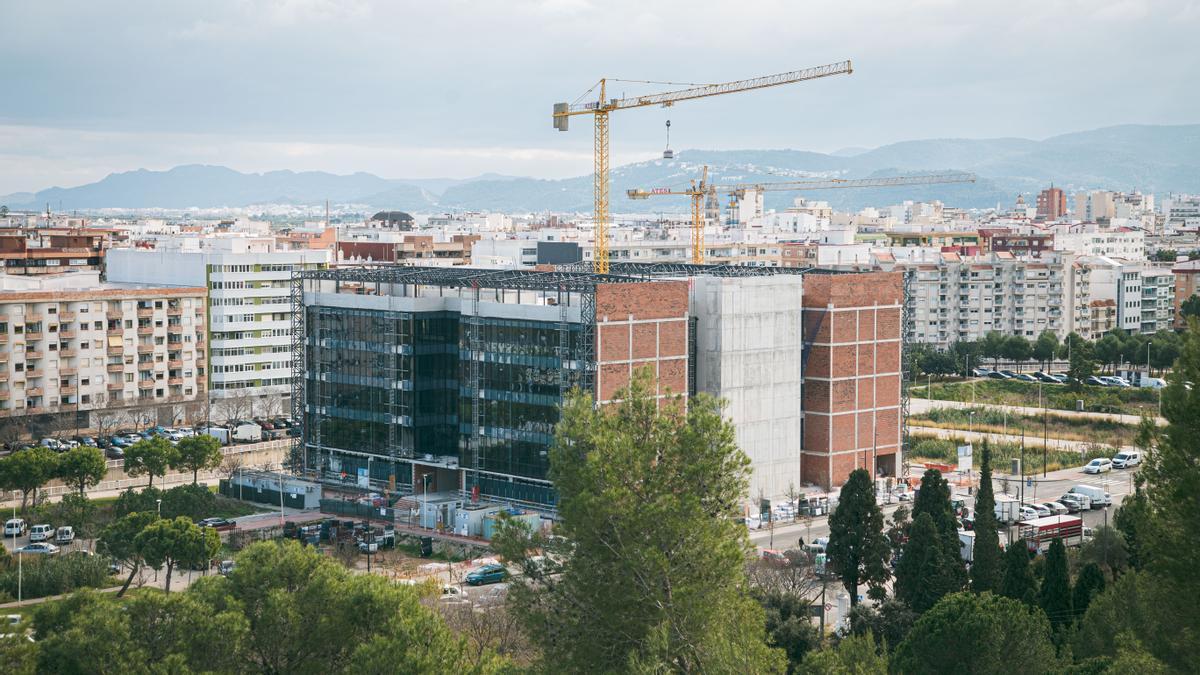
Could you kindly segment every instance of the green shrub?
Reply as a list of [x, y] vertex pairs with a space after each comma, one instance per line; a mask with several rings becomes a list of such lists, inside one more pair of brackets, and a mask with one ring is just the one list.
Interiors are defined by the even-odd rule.
[[[50, 557], [23, 556], [20, 577], [21, 595], [23, 599], [66, 593], [79, 588], [88, 587], [100, 588], [109, 583], [109, 561], [105, 556], [87, 555], [81, 552], [73, 552]], [[18, 592], [18, 571], [14, 565], [0, 573], [0, 594], [7, 594], [15, 598]]]

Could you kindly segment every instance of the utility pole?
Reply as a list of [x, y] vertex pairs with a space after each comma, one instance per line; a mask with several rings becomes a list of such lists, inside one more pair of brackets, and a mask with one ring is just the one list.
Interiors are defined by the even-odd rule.
[[1021, 445], [1020, 474], [1019, 497], [1022, 507], [1025, 503], [1024, 496], [1024, 485], [1025, 481], [1024, 477], [1025, 473], [1025, 432], [1022, 428], [1021, 441]]
[[1042, 406], [1043, 410], [1043, 478], [1047, 477], [1048, 445], [1048, 419], [1047, 408], [1042, 397], [1042, 384], [1039, 380], [1039, 402]]

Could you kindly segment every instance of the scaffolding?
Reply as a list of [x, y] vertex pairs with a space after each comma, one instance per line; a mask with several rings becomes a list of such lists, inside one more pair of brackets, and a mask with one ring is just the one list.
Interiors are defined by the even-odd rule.
[[903, 290], [901, 310], [901, 412], [901, 458], [900, 477], [906, 479], [910, 476], [909, 458], [910, 454], [909, 414], [910, 408], [910, 390], [915, 364], [915, 353], [912, 347], [915, 337], [915, 325], [913, 315], [911, 285], [915, 273], [915, 269], [906, 269], [903, 274]]
[[305, 415], [305, 367], [306, 349], [304, 294], [303, 278], [297, 270], [293, 270], [291, 275], [290, 296], [292, 310], [291, 325], [292, 371], [291, 394], [291, 415], [293, 420], [300, 424], [301, 434], [296, 437], [289, 451], [289, 458], [292, 471], [308, 474], [306, 437], [309, 433]]

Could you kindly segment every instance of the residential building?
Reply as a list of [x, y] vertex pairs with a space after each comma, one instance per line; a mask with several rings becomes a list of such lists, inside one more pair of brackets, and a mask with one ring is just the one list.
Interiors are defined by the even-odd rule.
[[183, 237], [158, 241], [154, 249], [117, 248], [109, 251], [108, 278], [115, 281], [203, 287], [208, 288], [208, 350], [211, 379], [209, 387], [214, 419], [280, 414], [288, 407], [283, 400], [290, 396], [292, 345], [291, 279], [293, 271], [316, 270], [328, 267], [331, 257], [330, 250], [280, 250], [272, 237]]
[[1183, 302], [1200, 292], [1200, 260], [1191, 260], [1178, 263], [1171, 268], [1174, 275], [1174, 293], [1173, 304], [1174, 324], [1176, 328], [1182, 328], [1186, 326], [1186, 321], [1181, 311]]
[[303, 372], [293, 399], [302, 415], [306, 470], [324, 480], [409, 494], [436, 493], [448, 499], [518, 503], [548, 509], [557, 501], [548, 473], [548, 454], [563, 397], [571, 387], [581, 387], [600, 405], [608, 404], [639, 368], [652, 369], [655, 395], [710, 393], [730, 401], [726, 411], [752, 467], [751, 493], [776, 499], [808, 482], [827, 489], [841, 484], [853, 467], [876, 467], [880, 475], [895, 475], [899, 467], [900, 274], [849, 274], [736, 266], [703, 266], [614, 262], [608, 275], [591, 274], [587, 263], [546, 271], [453, 267], [342, 268], [303, 273]]
[[1054, 250], [1054, 233], [1019, 231], [1012, 228], [980, 228], [979, 233], [981, 241], [981, 252], [1007, 252], [1017, 257], [1030, 257], [1039, 258]]
[[1092, 256], [1113, 258], [1131, 262], [1140, 262], [1145, 260], [1145, 234], [1140, 230], [1125, 227], [1107, 228], [1101, 227], [1094, 223], [1061, 226], [1055, 230], [1054, 246], [1055, 250], [1069, 252], [1079, 256]]
[[204, 420], [192, 403], [204, 401], [206, 388], [205, 341], [205, 290], [203, 286], [163, 286], [101, 282], [97, 271], [34, 277], [0, 275], [0, 415], [58, 414], [69, 419], [57, 430], [94, 428], [92, 414], [115, 414], [133, 410], [150, 414], [140, 425]]
[[0, 230], [0, 273], [20, 275], [36, 275], [80, 271], [103, 271], [105, 251], [110, 233], [102, 230], [55, 228], [16, 229]]
[[437, 241], [433, 235], [405, 235], [397, 241], [342, 240], [337, 242], [337, 259], [340, 264], [371, 263], [395, 263], [406, 265], [440, 266], [445, 265], [467, 265], [471, 263], [472, 246], [481, 239], [481, 235], [452, 235], [449, 241]]
[[1140, 325], [1138, 332], [1148, 334], [1171, 329], [1174, 323], [1174, 294], [1175, 276], [1170, 269], [1158, 267], [1144, 267], [1141, 271], [1141, 285], [1142, 295]]
[[1052, 253], [1040, 259], [1020, 259], [1004, 252], [978, 256], [961, 256], [956, 253], [929, 254], [903, 259], [894, 254], [900, 249], [892, 249], [892, 253], [876, 252], [877, 265], [887, 271], [909, 272], [908, 321], [906, 328], [912, 340], [947, 348], [954, 343], [979, 340], [992, 331], [1034, 339], [1044, 331], [1052, 331], [1062, 339], [1072, 328], [1074, 313], [1063, 309], [1075, 306], [1070, 289], [1072, 270], [1070, 257]]
[[1038, 219], [1045, 221], [1056, 221], [1068, 214], [1065, 193], [1059, 188], [1051, 187], [1040, 192], [1037, 198], [1036, 206]]
[[1163, 203], [1163, 212], [1166, 218], [1165, 225], [1168, 230], [1178, 230], [1182, 229], [1195, 230], [1200, 229], [1200, 195], [1172, 195]]

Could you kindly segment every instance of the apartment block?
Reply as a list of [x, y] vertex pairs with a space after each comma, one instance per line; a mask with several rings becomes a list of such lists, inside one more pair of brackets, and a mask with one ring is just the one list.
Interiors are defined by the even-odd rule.
[[109, 232], [80, 229], [54, 228], [0, 229], [0, 273], [20, 275], [37, 275], [79, 271], [103, 271], [105, 251]]
[[481, 235], [452, 235], [449, 241], [437, 241], [432, 235], [404, 235], [399, 241], [337, 241], [337, 261], [342, 264], [367, 263], [389, 263], [430, 266], [449, 265], [467, 265], [471, 263], [472, 245], [481, 239]]
[[1054, 221], [1064, 217], [1067, 213], [1067, 206], [1065, 193], [1059, 188], [1051, 187], [1040, 192], [1037, 198], [1036, 206], [1037, 210], [1037, 216], [1039, 220]]
[[1173, 307], [1174, 323], [1175, 328], [1182, 328], [1187, 324], [1181, 312], [1182, 303], [1200, 291], [1200, 260], [1177, 263], [1171, 268], [1174, 275]]
[[170, 287], [100, 282], [98, 272], [47, 277], [0, 276], [0, 406], [0, 414], [32, 415], [43, 413], [71, 413], [77, 427], [88, 429], [90, 411], [118, 411], [125, 408], [160, 409], [153, 418], [157, 424], [195, 416], [183, 409], [189, 402], [204, 401], [207, 382], [205, 348], [205, 289], [201, 287]]
[[286, 399], [291, 392], [292, 340], [291, 278], [294, 271], [326, 269], [331, 259], [330, 250], [279, 250], [272, 238], [237, 237], [181, 238], [158, 241], [155, 248], [116, 248], [109, 251], [108, 276], [112, 281], [207, 287], [208, 307], [207, 347], [211, 377], [209, 389], [214, 419], [280, 414], [287, 409]]
[[877, 258], [882, 270], [910, 272], [907, 331], [913, 341], [932, 344], [944, 349], [956, 342], [978, 341], [991, 331], [1033, 339], [1047, 329], [1062, 338], [1074, 327], [1072, 269], [1069, 257], [1056, 254], [1037, 259], [1019, 259], [1004, 252], [972, 257], [946, 253], [897, 261], [888, 256]]

